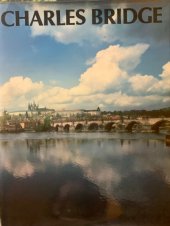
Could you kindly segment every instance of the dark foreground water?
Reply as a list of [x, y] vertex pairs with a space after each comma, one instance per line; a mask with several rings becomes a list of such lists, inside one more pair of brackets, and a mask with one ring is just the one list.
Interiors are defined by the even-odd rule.
[[1, 221], [0, 225], [5, 226], [98, 226], [106, 225], [125, 226], [141, 225], [142, 226], [155, 225], [170, 226], [170, 148], [166, 147], [164, 135], [147, 134], [89, 133], [66, 134], [48, 133], [24, 133], [22, 134], [8, 134], [0, 135], [0, 201]]

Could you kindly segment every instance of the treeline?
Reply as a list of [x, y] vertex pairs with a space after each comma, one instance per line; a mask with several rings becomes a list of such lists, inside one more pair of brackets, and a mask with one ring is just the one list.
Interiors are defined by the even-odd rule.
[[130, 117], [134, 117], [132, 118], [139, 117], [150, 117], [154, 118], [165, 117], [170, 117], [170, 107], [167, 108], [166, 108], [155, 110], [137, 110], [121, 111], [105, 112], [102, 113], [104, 114], [109, 113], [111, 115], [116, 115]]

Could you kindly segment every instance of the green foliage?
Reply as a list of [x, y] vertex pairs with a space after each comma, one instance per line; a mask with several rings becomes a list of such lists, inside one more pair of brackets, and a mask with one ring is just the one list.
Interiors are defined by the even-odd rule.
[[43, 123], [39, 123], [36, 127], [35, 129], [37, 132], [50, 131], [52, 129], [51, 124], [51, 120], [49, 116], [45, 117], [45, 118]]
[[166, 108], [154, 110], [137, 110], [121, 111], [115, 111], [111, 112], [113, 111], [102, 112], [102, 115], [109, 114], [115, 116], [113, 115], [118, 115], [123, 117], [124, 116], [128, 116], [130, 118], [134, 118], [134, 119], [139, 116], [142, 117], [156, 118], [165, 117], [170, 117], [170, 107], [168, 108]]
[[6, 113], [8, 112], [4, 110], [3, 114], [0, 118], [0, 126], [2, 127], [6, 125], [8, 120], [10, 119], [10, 117], [8, 113]]
[[48, 117], [45, 117], [44, 122], [44, 131], [47, 131], [51, 129], [51, 122], [50, 117], [46, 116]]

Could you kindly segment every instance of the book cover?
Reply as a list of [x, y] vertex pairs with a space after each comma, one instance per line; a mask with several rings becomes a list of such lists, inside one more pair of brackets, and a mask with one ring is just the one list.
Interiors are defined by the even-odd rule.
[[166, 0], [117, 0], [107, 1], [101, 0], [85, 1], [79, 0], [13, 1], [1, 0], [0, 5], [0, 226], [142, 226], [168, 226], [170, 222], [170, 72], [170, 2]]

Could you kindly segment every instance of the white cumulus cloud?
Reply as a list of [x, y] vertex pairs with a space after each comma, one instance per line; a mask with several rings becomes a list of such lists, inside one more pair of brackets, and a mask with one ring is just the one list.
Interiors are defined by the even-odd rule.
[[153, 85], [154, 84], [158, 82], [158, 78], [157, 80], [154, 76], [150, 75], [141, 75], [139, 74], [134, 76], [129, 79], [129, 83], [131, 84], [133, 90], [137, 92], [137, 93], [141, 92], [140, 93], [148, 92]]
[[3, 106], [5, 108], [10, 106], [11, 107], [16, 107], [16, 103], [20, 108], [25, 101], [29, 100], [30, 97], [35, 95], [43, 89], [43, 84], [40, 80], [40, 82], [33, 82], [30, 78], [22, 76], [15, 76], [13, 77], [12, 77], [5, 83], [1, 85], [0, 86], [0, 98], [1, 106]]
[[167, 96], [169, 95], [170, 97], [170, 62], [169, 62], [163, 66], [163, 70], [162, 75], [161, 73], [159, 77], [160, 77], [159, 81], [154, 83], [153, 86], [150, 87], [149, 91], [154, 93], [158, 93], [158, 92], [163, 95]]
[[135, 74], [134, 69], [136, 70], [136, 66], [141, 62], [142, 55], [148, 50], [149, 46], [146, 44], [135, 44], [137, 45], [128, 46], [112, 45], [107, 48], [102, 50], [97, 53], [95, 59], [87, 68], [85, 72], [80, 75], [80, 78], [76, 86], [68, 88], [57, 86], [55, 84], [47, 85], [42, 82], [35, 82], [31, 80], [31, 78], [20, 76], [15, 76], [11, 78], [6, 82], [0, 86], [1, 108], [14, 109], [26, 108], [29, 101], [35, 101], [41, 105], [57, 109], [68, 108], [74, 109], [75, 108], [93, 108], [99, 106], [101, 106], [106, 109], [120, 109], [143, 108], [151, 107], [152, 108], [169, 106], [170, 102], [170, 62], [168, 62], [163, 66], [161, 74], [156, 76], [154, 75], [149, 75], [138, 73]]

